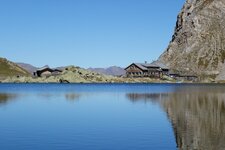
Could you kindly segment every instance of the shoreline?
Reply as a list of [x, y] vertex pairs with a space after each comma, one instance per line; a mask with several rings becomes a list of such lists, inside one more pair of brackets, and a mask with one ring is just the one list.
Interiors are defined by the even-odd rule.
[[211, 82], [213, 83], [207, 82], [87, 82], [83, 83], [85, 82], [80, 82], [66, 83], [50, 82], [0, 82], [0, 86], [2, 84], [65, 84], [63, 85], [68, 84], [68, 85], [73, 84], [91, 84], [89, 85], [94, 84], [113, 84], [111, 85], [116, 84], [168, 84], [166, 85], [174, 84], [178, 84], [176, 85], [183, 84], [190, 84], [194, 85], [197, 84], [195, 85], [204, 84], [211, 84], [209, 85], [217, 84], [222, 85], [224, 84], [225, 86], [225, 83], [219, 82]]

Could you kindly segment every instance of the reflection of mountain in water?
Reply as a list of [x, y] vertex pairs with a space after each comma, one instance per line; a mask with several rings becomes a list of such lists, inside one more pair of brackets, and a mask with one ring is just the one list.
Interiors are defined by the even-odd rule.
[[17, 95], [15, 94], [1, 93], [0, 94], [0, 105], [7, 104], [8, 102], [13, 100], [16, 99]]
[[163, 109], [163, 110], [167, 112], [168, 116], [172, 123], [176, 139], [177, 145], [179, 149], [207, 149], [214, 150], [225, 149], [225, 91], [224, 87], [220, 86], [186, 86], [182, 87], [182, 86], [177, 88], [176, 92], [167, 94], [163, 93], [145, 94], [136, 94], [132, 93], [126, 95], [132, 102], [136, 101], [140, 101], [144, 102], [149, 101], [156, 103], [157, 101]]
[[126, 95], [130, 101], [135, 102], [143, 102], [148, 103], [146, 102], [151, 102], [155, 103], [154, 102], [158, 103], [158, 99], [159, 100], [163, 97], [168, 96], [168, 93], [144, 93], [140, 94], [136, 93], [130, 93]]

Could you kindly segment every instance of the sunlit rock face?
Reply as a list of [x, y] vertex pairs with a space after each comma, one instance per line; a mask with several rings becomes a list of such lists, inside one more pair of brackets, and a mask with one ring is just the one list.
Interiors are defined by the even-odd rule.
[[224, 64], [225, 56], [225, 0], [186, 0], [186, 2], [178, 16], [174, 34], [170, 43], [166, 51], [158, 58], [173, 69], [188, 73], [205, 76], [211, 76], [215, 77], [219, 75]]
[[225, 90], [223, 86], [189, 86], [185, 87], [174, 89], [174, 92], [166, 93], [153, 93], [139, 94], [131, 93], [126, 96], [133, 102], [150, 102], [159, 105], [166, 113], [173, 129], [178, 149], [183, 150], [195, 149], [210, 150], [224, 150], [225, 148]]

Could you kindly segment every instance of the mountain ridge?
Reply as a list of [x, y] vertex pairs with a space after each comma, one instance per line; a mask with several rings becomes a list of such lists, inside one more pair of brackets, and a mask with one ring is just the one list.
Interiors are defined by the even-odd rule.
[[158, 59], [163, 62], [167, 65], [173, 70], [178, 70], [182, 72], [193, 74], [200, 76], [209, 76], [215, 78], [223, 73], [222, 69], [225, 64], [225, 26], [224, 28], [225, 20], [225, 0], [186, 0], [186, 1], [181, 11], [178, 16], [174, 33], [171, 41], [168, 47], [165, 51]]
[[17, 62], [15, 63], [20, 66], [22, 68], [26, 70], [31, 74], [33, 74], [33, 72], [34, 72], [39, 68], [27, 63]]
[[14, 63], [10, 61], [5, 58], [0, 58], [0, 78], [3, 78], [15, 76], [28, 76], [30, 75], [29, 72], [24, 69], [15, 63]]
[[116, 66], [110, 66], [112, 67], [102, 68], [88, 68], [88, 70], [93, 71], [99, 73], [101, 73], [107, 75], [118, 76], [125, 75], [126, 72], [125, 72], [124, 68]]

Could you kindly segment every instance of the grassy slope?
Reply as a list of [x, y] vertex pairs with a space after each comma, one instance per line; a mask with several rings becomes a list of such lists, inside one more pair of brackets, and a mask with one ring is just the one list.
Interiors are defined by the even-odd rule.
[[29, 76], [30, 74], [25, 70], [14, 63], [7, 60], [3, 58], [0, 58], [0, 77], [2, 78], [10, 76], [18, 76], [16, 75], [25, 76]]

